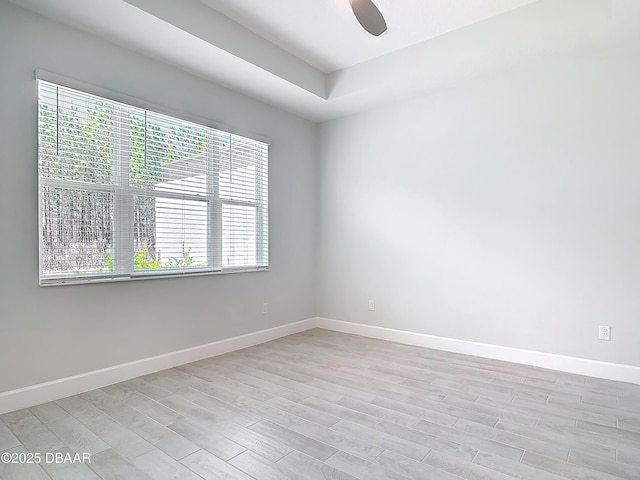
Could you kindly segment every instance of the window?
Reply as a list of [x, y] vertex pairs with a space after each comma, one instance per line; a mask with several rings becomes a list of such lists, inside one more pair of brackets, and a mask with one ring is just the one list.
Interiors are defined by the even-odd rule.
[[253, 270], [268, 267], [268, 144], [39, 80], [38, 151], [40, 229], [40, 285], [96, 280], [112, 280], [167, 275]]

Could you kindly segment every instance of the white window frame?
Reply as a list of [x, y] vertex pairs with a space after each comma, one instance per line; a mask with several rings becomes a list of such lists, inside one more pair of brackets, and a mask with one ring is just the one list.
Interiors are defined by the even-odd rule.
[[[70, 284], [137, 280], [155, 278], [171, 278], [187, 276], [262, 271], [269, 271], [269, 237], [262, 232], [268, 232], [268, 199], [263, 199], [263, 190], [268, 191], [268, 172], [264, 172], [268, 167], [268, 152], [265, 164], [258, 162], [257, 173], [265, 184], [256, 186], [256, 201], [222, 199], [219, 192], [217, 166], [211, 161], [207, 162], [207, 194], [205, 199], [200, 195], [179, 194], [138, 188], [129, 184], [129, 161], [118, 163], [127, 167], [113, 173], [120, 178], [111, 185], [104, 185], [78, 181], [47, 178], [38, 175], [39, 280], [41, 286], [65, 285]], [[113, 272], [47, 275], [43, 273], [42, 262], [43, 233], [41, 220], [43, 187], [77, 188], [86, 191], [109, 192], [114, 195], [116, 217], [114, 221], [114, 259]], [[136, 195], [203, 201], [207, 201], [207, 267], [183, 269], [166, 268], [143, 270], [133, 270], [133, 212], [132, 205]], [[224, 266], [222, 259], [223, 238], [222, 229], [222, 204], [254, 206], [256, 210], [256, 248], [256, 265]], [[271, 141], [264, 136], [243, 132], [229, 132], [222, 129], [219, 124], [208, 119], [176, 112], [161, 106], [41, 70], [36, 70], [36, 80], [75, 90], [90, 95], [98, 96], [114, 102], [142, 109], [151, 113], [165, 115], [175, 119], [193, 123], [224, 135], [235, 136], [263, 144], [267, 151]], [[129, 157], [128, 135], [119, 135], [114, 141], [114, 155]], [[207, 150], [215, 148], [212, 143], [213, 135], [207, 135]], [[121, 215], [126, 210], [129, 215]], [[128, 206], [122, 208], [123, 203]]]

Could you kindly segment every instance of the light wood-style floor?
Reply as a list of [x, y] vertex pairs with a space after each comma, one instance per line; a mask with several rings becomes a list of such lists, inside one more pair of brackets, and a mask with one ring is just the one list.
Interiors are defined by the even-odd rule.
[[12, 479], [215, 479], [298, 480], [302, 479], [423, 480], [537, 480], [587, 480], [640, 479], [640, 386], [591, 378], [315, 329], [244, 350], [190, 364], [0, 417], [0, 452], [90, 452], [91, 464], [0, 465], [0, 479]]

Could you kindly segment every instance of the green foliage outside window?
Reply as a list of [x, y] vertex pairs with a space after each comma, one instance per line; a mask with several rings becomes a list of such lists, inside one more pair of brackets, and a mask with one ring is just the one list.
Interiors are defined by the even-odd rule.
[[[39, 152], [41, 176], [100, 185], [111, 185], [118, 181], [115, 177], [114, 150], [116, 131], [122, 126], [111, 103], [94, 100], [78, 106], [68, 104], [57, 112], [43, 101], [39, 105]], [[113, 252], [113, 220], [115, 204], [112, 194], [89, 190], [83, 191], [58, 188], [45, 189], [41, 207], [44, 271], [61, 272], [112, 272], [114, 267]], [[165, 120], [160, 116], [150, 119], [132, 113], [126, 120], [128, 126], [129, 184], [152, 189], [163, 181], [162, 167], [172, 161], [201, 154], [206, 151], [206, 136], [204, 132]], [[195, 265], [189, 249], [182, 248], [182, 256], [163, 263], [156, 248], [156, 221], [155, 199], [149, 196], [147, 201], [136, 203], [133, 221], [134, 269], [174, 268]]]

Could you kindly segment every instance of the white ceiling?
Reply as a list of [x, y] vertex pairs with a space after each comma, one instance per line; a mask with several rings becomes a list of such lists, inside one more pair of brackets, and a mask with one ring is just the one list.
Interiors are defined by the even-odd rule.
[[346, 0], [154, 0], [9, 0], [14, 3], [76, 28], [173, 65], [199, 76], [314, 121], [322, 121], [353, 113], [378, 103], [438, 88], [499, 68], [516, 67], [541, 56], [556, 55], [625, 41], [640, 45], [640, 0], [374, 0], [387, 21], [388, 31], [379, 37], [369, 36], [357, 23]]
[[388, 30], [378, 38], [368, 35], [358, 24], [347, 0], [200, 0], [200, 1], [325, 73], [343, 69], [373, 58], [378, 57], [494, 16], [535, 1], [531, 0], [374, 0], [387, 22]]

